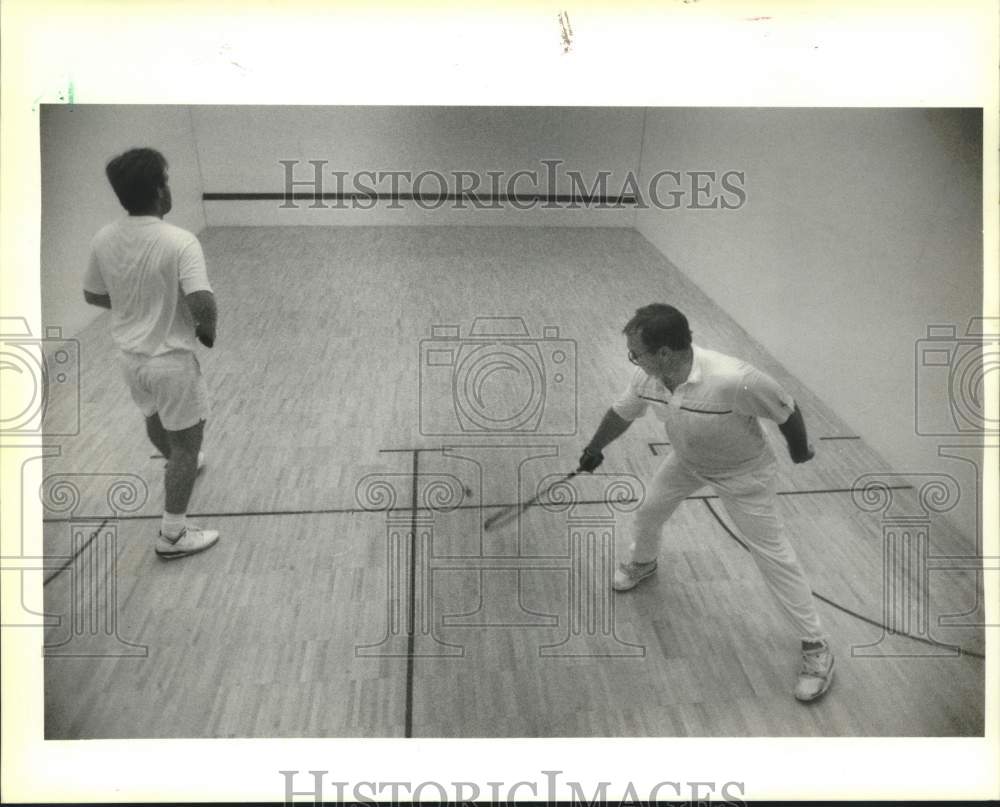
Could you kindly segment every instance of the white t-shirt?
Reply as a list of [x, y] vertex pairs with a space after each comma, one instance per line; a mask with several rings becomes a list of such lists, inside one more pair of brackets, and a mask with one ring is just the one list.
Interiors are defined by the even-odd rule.
[[625, 391], [613, 405], [614, 411], [625, 420], [633, 421], [650, 409], [663, 422], [672, 447], [680, 458], [699, 472], [720, 475], [750, 471], [774, 461], [774, 456], [757, 417], [767, 417], [782, 425], [794, 411], [795, 401], [772, 378], [746, 362], [693, 345], [693, 362], [688, 378], [671, 393], [659, 380], [637, 369]]
[[195, 323], [182, 296], [198, 291], [211, 291], [201, 244], [194, 235], [155, 216], [128, 216], [104, 227], [94, 237], [83, 285], [91, 293], [111, 296], [112, 337], [122, 351], [151, 356], [178, 350], [194, 351], [196, 346]]

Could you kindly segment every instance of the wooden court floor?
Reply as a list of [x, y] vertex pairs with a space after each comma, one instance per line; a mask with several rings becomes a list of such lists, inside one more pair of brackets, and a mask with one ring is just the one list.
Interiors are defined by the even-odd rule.
[[[164, 564], [152, 553], [163, 497], [162, 468], [116, 370], [105, 314], [81, 332], [79, 433], [48, 439], [60, 449], [44, 460], [45, 611], [63, 618], [45, 632], [45, 734], [50, 739], [207, 737], [972, 736], [983, 733], [984, 641], [979, 580], [966, 564], [922, 578], [921, 557], [969, 557], [975, 546], [940, 515], [921, 517], [916, 492], [803, 385], [790, 375], [641, 236], [623, 228], [208, 228], [201, 236], [222, 315], [217, 348], [199, 355], [214, 401], [205, 447], [209, 463], [196, 484], [190, 515], [223, 533], [219, 546], [201, 556]], [[799, 647], [718, 501], [705, 489], [683, 503], [665, 530], [658, 575], [634, 591], [615, 596], [608, 588], [613, 553], [627, 547], [630, 514], [669, 445], [652, 417], [640, 421], [610, 449], [598, 475], [576, 479], [513, 523], [486, 533], [482, 524], [499, 506], [527, 498], [567, 472], [630, 373], [620, 329], [636, 307], [652, 301], [671, 302], [687, 313], [698, 344], [746, 358], [777, 377], [799, 401], [819, 454], [809, 465], [792, 466], [776, 429], [768, 427], [779, 459], [779, 511], [807, 572], [838, 658], [836, 684], [823, 701], [806, 707], [792, 699]], [[851, 487], [875, 473], [894, 502], [892, 512], [862, 507]], [[47, 412], [47, 433], [75, 432], [75, 401], [56, 391]], [[522, 318], [527, 335], [477, 340], [471, 329], [512, 331]]]

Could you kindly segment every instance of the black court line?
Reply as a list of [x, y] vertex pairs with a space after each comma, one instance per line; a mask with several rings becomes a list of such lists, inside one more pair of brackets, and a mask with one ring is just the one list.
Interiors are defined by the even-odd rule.
[[[775, 495], [782, 496], [810, 495], [819, 494], [848, 493], [860, 492], [855, 488], [827, 488], [822, 489], [778, 491]], [[910, 490], [914, 487], [911, 485], [888, 485], [886, 486], [879, 486], [880, 489], [893, 490]], [[719, 498], [716, 496], [710, 496], [709, 498]]]
[[364, 201], [369, 203], [407, 201], [442, 203], [450, 201], [466, 201], [481, 209], [494, 209], [506, 202], [516, 202], [541, 203], [547, 205], [568, 204], [572, 207], [579, 206], [596, 208], [630, 206], [637, 204], [637, 197], [625, 195], [612, 197], [593, 195], [561, 194], [479, 194], [474, 192], [417, 194], [411, 193], [381, 193], [373, 192], [291, 192], [205, 192], [202, 196], [203, 201], [315, 201], [328, 200], [338, 202]]
[[[860, 440], [860, 436], [822, 436], [817, 439], [823, 441], [846, 440]], [[657, 448], [671, 445], [670, 442], [649, 442], [647, 445], [650, 451], [653, 456], [660, 456], [657, 451]]]
[[[347, 508], [292, 509], [286, 510], [223, 512], [200, 512], [188, 514], [190, 518], [222, 518], [273, 517], [307, 515], [354, 515], [368, 513], [388, 513], [414, 510], [418, 512], [450, 512], [456, 510], [489, 510], [521, 506], [521, 502], [505, 503], [457, 505], [446, 510], [424, 505], [416, 507], [409, 506], [388, 508], [381, 510], [357, 507]], [[815, 495], [857, 492], [852, 488], [831, 488], [825, 489], [778, 491], [775, 495], [782, 496]], [[95, 521], [104, 516], [75, 516], [43, 519], [43, 524], [90, 520]], [[114, 521], [144, 521], [161, 519], [162, 514], [124, 515], [116, 517]], [[620, 499], [613, 502], [603, 498], [577, 501], [577, 505], [589, 505], [619, 503], [625, 504], [637, 502], [635, 498]], [[697, 494], [688, 496], [686, 500], [710, 500], [719, 498], [717, 494]], [[888, 485], [883, 488], [889, 490], [913, 490], [913, 485]], [[543, 503], [539, 502], [529, 507], [545, 507]]]
[[442, 452], [447, 449], [444, 447], [431, 447], [425, 448], [416, 447], [412, 448], [380, 449], [378, 453], [408, 453], [431, 452]]
[[[380, 449], [378, 453], [409, 453], [414, 451], [429, 452], [443, 452], [447, 450], [447, 447], [437, 447], [435, 448], [408, 448], [386, 449]], [[668, 447], [672, 444], [668, 441], [658, 442], [648, 442], [647, 446], [653, 456], [660, 456], [657, 449], [663, 447]], [[860, 436], [824, 436], [817, 438], [820, 440], [860, 440]]]
[[69, 559], [65, 564], [54, 572], [47, 578], [43, 582], [43, 587], [45, 586], [72, 565], [75, 561], [91, 544], [108, 522], [108, 519], [105, 518], [84, 544]]
[[405, 720], [404, 737], [411, 738], [412, 734], [414, 659], [415, 628], [414, 624], [415, 602], [415, 567], [417, 519], [417, 496], [419, 461], [419, 452], [414, 450], [412, 465], [411, 510], [411, 527], [409, 541], [409, 586], [407, 624], [407, 662], [405, 708]]
[[[386, 449], [379, 449], [379, 453], [411, 453], [415, 451], [418, 452], [440, 452], [446, 450], [444, 447], [438, 447], [436, 448], [408, 448]], [[150, 454], [150, 459], [164, 459], [163, 455], [159, 453]]]
[[[232, 518], [266, 516], [328, 515], [393, 512], [410, 509], [406, 507], [390, 508], [386, 510], [371, 510], [359, 507], [357, 508], [299, 509], [260, 511], [212, 512], [199, 512], [186, 514], [190, 518]], [[162, 513], [146, 515], [122, 515], [114, 518], [115, 522], [156, 520], [162, 518]], [[53, 523], [66, 523], [79, 520], [95, 520], [102, 516], [76, 516], [44, 519], [42, 524]]]
[[[882, 623], [858, 613], [817, 592], [812, 589], [811, 594], [817, 599], [861, 621], [881, 629], [887, 633], [905, 637], [927, 645], [949, 649], [958, 649], [961, 654], [985, 660], [985, 655], [954, 645], [949, 645], [904, 632], [894, 631]], [[705, 504], [715, 519], [728, 535], [740, 545], [745, 551], [750, 552], [748, 545], [726, 524], [710, 502], [706, 500]]]

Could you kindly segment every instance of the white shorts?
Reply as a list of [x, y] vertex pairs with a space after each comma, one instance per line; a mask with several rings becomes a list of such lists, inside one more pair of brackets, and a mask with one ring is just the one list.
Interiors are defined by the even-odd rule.
[[207, 387], [203, 378], [198, 360], [194, 353], [186, 351], [173, 351], [154, 357], [122, 352], [120, 365], [133, 399], [146, 418], [158, 413], [163, 427], [169, 431], [180, 431], [191, 427], [208, 418], [210, 409]]

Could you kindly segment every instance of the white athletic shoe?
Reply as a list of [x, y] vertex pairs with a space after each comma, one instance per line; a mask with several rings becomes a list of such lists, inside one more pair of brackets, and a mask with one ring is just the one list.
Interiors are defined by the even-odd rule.
[[828, 643], [824, 642], [823, 646], [814, 650], [803, 650], [802, 657], [802, 664], [795, 689], [795, 696], [799, 701], [806, 702], [816, 700], [826, 693], [833, 681], [834, 669], [834, 656]]
[[199, 553], [212, 547], [219, 539], [219, 532], [215, 530], [206, 530], [189, 523], [178, 536], [172, 538], [164, 535], [161, 531], [158, 535], [155, 550], [157, 555], [162, 559], [169, 560], [188, 556]]
[[657, 560], [641, 563], [633, 561], [626, 563], [620, 563], [614, 575], [613, 588], [617, 591], [624, 591], [632, 589], [640, 582], [654, 573], [657, 567]]

